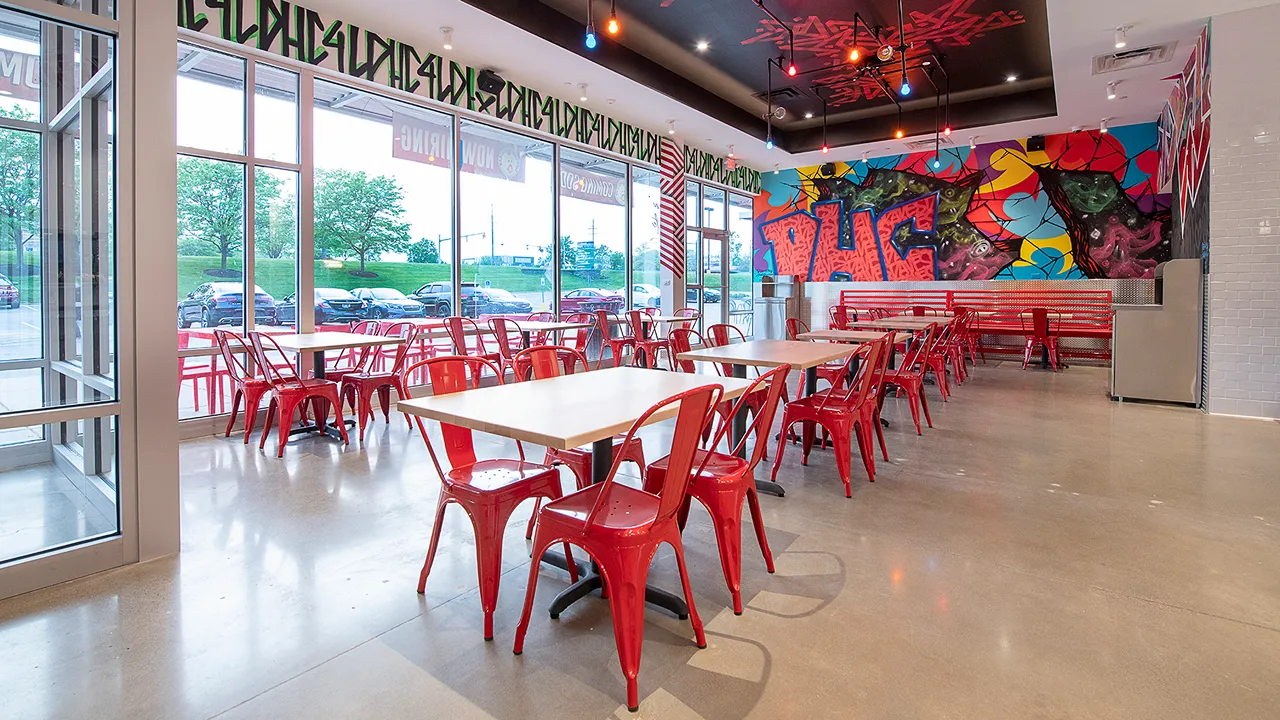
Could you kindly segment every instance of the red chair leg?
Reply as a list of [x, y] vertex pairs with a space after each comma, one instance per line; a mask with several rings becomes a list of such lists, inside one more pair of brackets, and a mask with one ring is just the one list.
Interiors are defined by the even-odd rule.
[[357, 419], [359, 434], [359, 440], [363, 443], [366, 427], [373, 414], [372, 409], [372, 398], [375, 388], [367, 385], [362, 385], [359, 389], [359, 399]]
[[847, 498], [851, 498], [851, 466], [852, 444], [849, 436], [850, 432], [835, 432], [833, 444], [838, 474], [844, 486]]
[[245, 428], [243, 443], [248, 444], [250, 436], [256, 424], [257, 415], [259, 411], [261, 400], [267, 392], [265, 388], [261, 388], [256, 390], [250, 390], [245, 393], [245, 418], [244, 422]]
[[505, 522], [510, 513], [510, 509], [494, 505], [481, 505], [470, 507], [465, 506], [472, 521], [475, 536], [480, 598], [484, 616], [483, 625], [484, 638], [487, 642], [493, 638], [493, 615], [496, 605], [501, 572], [502, 538]]
[[901, 391], [905, 388], [909, 403], [909, 407], [915, 427], [917, 428], [917, 434], [922, 436], [922, 431], [920, 421], [920, 407], [919, 409], [920, 396], [919, 389], [912, 385], [898, 387]]
[[384, 423], [389, 424], [390, 402], [390, 397], [391, 385], [387, 384], [383, 384], [378, 387], [379, 400], [384, 416]]
[[[703, 624], [697, 611], [691, 587], [683, 550], [683, 545], [679, 532], [673, 528], [672, 536], [667, 540], [674, 550], [686, 603], [689, 611], [689, 619], [694, 630], [696, 647], [704, 650], [707, 646]], [[643, 584], [641, 598], [643, 604]]]
[[535, 533], [531, 558], [530, 572], [526, 586], [526, 595], [521, 616], [516, 629], [512, 652], [517, 655], [522, 654], [525, 635], [527, 630], [531, 613], [542, 557], [551, 544], [561, 541], [560, 538], [545, 536], [539, 527], [539, 532]]
[[754, 528], [761, 551], [766, 564], [767, 571], [771, 574], [775, 572], [773, 557], [768, 544], [766, 533], [756, 489], [753, 483], [747, 487], [746, 494], [748, 504], [751, 514]]
[[[264, 449], [267, 437], [270, 433], [278, 407], [277, 399], [273, 398], [270, 402], [267, 415], [265, 421], [263, 432], [260, 438], [259, 450]], [[246, 434], [246, 442], [248, 437]]]
[[927, 394], [925, 393], [922, 381], [918, 389], [918, 396], [923, 413], [927, 422], [927, 425], [932, 429], [932, 423], [927, 404]]
[[869, 430], [863, 426], [862, 422], [856, 422], [853, 428], [853, 435], [856, 439], [859, 450], [870, 482], [874, 482], [875, 478], [875, 468], [874, 453], [872, 441], [868, 434]]
[[869, 422], [874, 426], [881, 450], [883, 459], [887, 462], [889, 461], [883, 430], [883, 425], [879, 420], [879, 412], [872, 414]]
[[712, 518], [725, 580], [732, 597], [733, 611], [735, 615], [741, 615], [743, 611], [740, 589], [741, 581], [741, 517], [743, 494], [741, 490], [723, 492], [711, 491], [697, 496], [698, 500], [706, 507]]
[[434, 560], [437, 549], [446, 507], [451, 500], [447, 495], [442, 495], [439, 500], [432, 531], [431, 539], [423, 567], [421, 571], [417, 592], [422, 595], [425, 591], [425, 585]]
[[609, 602], [620, 665], [626, 681], [628, 710], [638, 711], [638, 672], [640, 664], [644, 624], [644, 601], [645, 583], [648, 571], [647, 561], [652, 554], [649, 548], [630, 547], [613, 549], [597, 558], [604, 581], [609, 586]]
[[241, 390], [237, 389], [233, 392], [232, 407], [229, 418], [224, 437], [229, 437], [233, 428], [234, 423], [236, 419], [242, 394]]

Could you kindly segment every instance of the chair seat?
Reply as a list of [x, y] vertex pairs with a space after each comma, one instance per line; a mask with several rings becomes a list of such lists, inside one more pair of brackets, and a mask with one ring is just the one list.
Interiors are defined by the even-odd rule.
[[[704, 468], [692, 481], [691, 490], [694, 486], [711, 484], [727, 479], [739, 481], [748, 464], [746, 459], [735, 456], [717, 452], [710, 452], [711, 457]], [[650, 468], [659, 470], [664, 473], [667, 471], [668, 456], [664, 456], [650, 464]], [[695, 470], [702, 465], [708, 454], [707, 450], [699, 449], [695, 454], [693, 465]]]
[[453, 468], [446, 473], [446, 481], [452, 491], [476, 494], [494, 493], [556, 471], [553, 468], [540, 464], [511, 459], [487, 459], [478, 461], [470, 465]]
[[614, 533], [625, 535], [650, 526], [658, 515], [660, 499], [654, 495], [628, 486], [615, 483], [603, 483], [590, 486], [544, 506], [539, 517], [539, 523], [557, 520], [573, 527], [581, 527], [603, 490], [607, 488], [608, 493], [604, 500], [604, 506], [592, 525], [592, 534]]
[[285, 391], [298, 391], [323, 388], [327, 386], [336, 386], [335, 381], [327, 378], [322, 379], [318, 378], [307, 378], [309, 379], [289, 380], [284, 382], [276, 383], [273, 387], [278, 390]]

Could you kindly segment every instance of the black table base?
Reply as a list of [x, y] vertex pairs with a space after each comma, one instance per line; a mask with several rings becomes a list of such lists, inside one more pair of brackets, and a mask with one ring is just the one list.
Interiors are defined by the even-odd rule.
[[[549, 614], [552, 619], [558, 619], [561, 613], [574, 603], [586, 597], [596, 590], [604, 591], [603, 580], [599, 573], [598, 567], [593, 561], [589, 569], [580, 567], [581, 579], [557, 595], [549, 608]], [[595, 441], [592, 445], [592, 478], [593, 484], [603, 483], [607, 477], [613, 458], [613, 437]], [[645, 592], [646, 602], [669, 611], [682, 620], [688, 618], [688, 607], [682, 598], [647, 584]], [[567, 563], [562, 556], [548, 552], [544, 556], [544, 562], [563, 569], [567, 569]]]
[[[335, 424], [327, 422], [327, 411], [326, 413], [326, 421], [323, 426], [313, 423], [290, 429], [289, 436], [302, 434], [317, 433], [338, 440], [343, 440], [342, 431]], [[315, 351], [313, 355], [315, 377], [322, 380], [326, 378], [325, 351]], [[343, 424], [348, 428], [353, 428], [358, 423], [353, 419], [346, 419]], [[298, 362], [298, 378], [303, 377], [302, 362]], [[293, 418], [285, 419], [281, 418], [282, 422], [287, 422]], [[327, 409], [328, 401], [323, 401]]]

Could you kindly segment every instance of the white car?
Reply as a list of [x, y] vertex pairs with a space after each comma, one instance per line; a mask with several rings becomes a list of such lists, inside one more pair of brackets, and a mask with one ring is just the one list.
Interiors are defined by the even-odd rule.
[[[658, 287], [650, 284], [633, 284], [632, 289], [632, 295], [633, 309], [641, 309], [647, 307], [660, 307], [660, 291]], [[616, 292], [621, 295], [625, 295], [625, 289], [620, 289]]]

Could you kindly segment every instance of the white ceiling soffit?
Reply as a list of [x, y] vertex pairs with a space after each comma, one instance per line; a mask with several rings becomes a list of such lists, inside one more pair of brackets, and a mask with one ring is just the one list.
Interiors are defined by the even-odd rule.
[[[894, 140], [832, 149], [829, 155], [813, 152], [792, 155], [779, 150], [767, 151], [762, 141], [728, 126], [640, 84], [457, 0], [383, 0], [373, 3], [350, 0], [307, 0], [303, 2], [328, 18], [348, 20], [415, 45], [421, 51], [434, 51], [477, 68], [492, 68], [508, 79], [577, 103], [579, 83], [588, 83], [588, 108], [656, 132], [666, 132], [668, 119], [675, 119], [679, 137], [692, 146], [723, 156], [733, 143], [738, 159], [760, 171], [859, 159], [865, 150], [873, 156], [905, 153], [904, 142]], [[1073, 126], [1096, 127], [1104, 117], [1112, 127], [1156, 120], [1171, 87], [1160, 79], [1181, 71], [1194, 41], [1209, 16], [1275, 4], [1280, 0], [1149, 0], [1047, 0], [1058, 116], [978, 128], [957, 128], [953, 137], [957, 147], [976, 136], [978, 143], [1069, 131]], [[1171, 61], [1094, 76], [1093, 57], [1114, 53], [1114, 31], [1121, 25], [1133, 25], [1127, 36], [1129, 48], [1175, 42]], [[454, 27], [452, 52], [441, 51], [441, 26]], [[1119, 82], [1116, 100], [1107, 100], [1107, 82]], [[920, 135], [905, 141], [922, 141]]]

